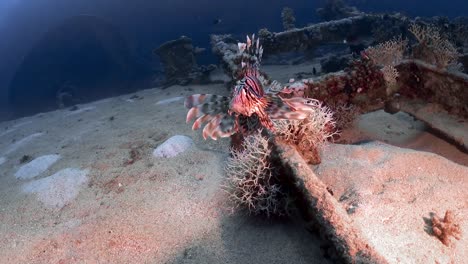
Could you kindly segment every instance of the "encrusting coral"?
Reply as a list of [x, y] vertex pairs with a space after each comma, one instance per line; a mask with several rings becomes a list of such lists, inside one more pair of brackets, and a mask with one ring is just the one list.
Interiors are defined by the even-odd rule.
[[431, 220], [432, 222], [432, 230], [434, 234], [444, 245], [449, 246], [450, 244], [450, 237], [452, 236], [458, 240], [461, 238], [461, 230], [459, 224], [457, 223], [451, 210], [447, 210], [443, 219], [434, 214]]

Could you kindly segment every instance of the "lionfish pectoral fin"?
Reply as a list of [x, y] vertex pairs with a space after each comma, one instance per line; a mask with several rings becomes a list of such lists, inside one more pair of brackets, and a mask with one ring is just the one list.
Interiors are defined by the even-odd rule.
[[214, 140], [217, 140], [217, 138], [222, 138], [232, 136], [230, 135], [235, 134], [231, 131], [229, 131], [223, 132], [221, 128], [219, 126], [215, 129], [213, 130], [210, 137]]
[[203, 103], [204, 99], [205, 101], [206, 94], [192, 94], [194, 95], [187, 96], [184, 101], [184, 105], [185, 107], [190, 109], [191, 108], [202, 103]]
[[225, 115], [219, 114], [209, 121], [209, 123], [204, 127], [202, 135], [203, 135], [204, 139], [206, 139], [209, 137], [216, 141], [218, 137], [219, 138], [228, 137], [235, 133], [235, 122], [233, 116], [229, 115]]
[[[187, 114], [186, 121], [188, 124], [193, 118], [202, 116], [203, 115], [215, 115], [221, 113], [227, 112], [228, 106], [229, 106], [229, 102], [226, 97], [211, 95], [208, 97], [208, 95], [203, 95], [204, 100], [201, 100], [201, 97], [188, 97], [185, 102], [186, 107], [191, 107]], [[208, 102], [207, 98], [211, 98]]]
[[210, 137], [215, 140], [217, 139], [213, 137], [213, 135], [216, 130], [221, 122], [222, 115], [216, 115], [213, 119], [212, 118], [204, 128], [202, 133], [203, 137], [205, 140], [209, 137]]
[[184, 101], [184, 106], [189, 109], [193, 107], [195, 107], [205, 103], [212, 103], [216, 102], [220, 103], [229, 102], [229, 98], [225, 96], [223, 96], [212, 94], [194, 94], [186, 97]]
[[268, 129], [273, 131], [274, 127], [274, 125], [269, 116], [267, 112], [263, 111], [261, 111], [257, 113], [257, 115], [262, 126]]
[[300, 97], [286, 98], [275, 97], [270, 99], [270, 101], [266, 111], [269, 115], [271, 119], [282, 119], [301, 120], [307, 118], [316, 108], [320, 106], [320, 102], [314, 99], [308, 99]]
[[186, 123], [188, 123], [194, 118], [198, 115], [198, 108], [194, 107], [192, 108], [188, 111], [186, 119]]
[[307, 118], [310, 114], [309, 112], [295, 111], [287, 111], [283, 112], [278, 112], [273, 119], [282, 119], [297, 120], [301, 120]]
[[296, 111], [311, 112], [315, 110], [316, 108], [321, 106], [321, 104], [318, 100], [314, 99], [298, 97], [292, 97], [294, 98], [283, 99], [282, 98], [283, 102]]
[[192, 130], [196, 130], [200, 128], [202, 124], [209, 121], [212, 116], [208, 115], [206, 115], [206, 114], [202, 116], [197, 119], [194, 123], [192, 127]]
[[268, 129], [272, 131], [274, 131], [274, 125], [270, 118], [266, 117], [267, 118], [260, 118], [260, 121], [262, 125], [263, 126]]

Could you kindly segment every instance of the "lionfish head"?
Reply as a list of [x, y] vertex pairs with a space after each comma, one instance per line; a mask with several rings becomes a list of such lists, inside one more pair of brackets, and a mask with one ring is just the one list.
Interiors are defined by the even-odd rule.
[[242, 99], [246, 97], [246, 93], [245, 90], [241, 90], [239, 95], [232, 98], [230, 102], [230, 113], [233, 113], [242, 115], [247, 116], [251, 116], [255, 111], [251, 108], [249, 103]]
[[258, 112], [260, 107], [265, 107], [262, 103], [262, 99], [264, 98], [264, 92], [263, 87], [261, 83], [255, 75], [247, 75], [234, 87], [233, 96], [230, 102], [230, 108], [231, 112], [232, 112], [246, 116], [251, 116], [253, 113]]

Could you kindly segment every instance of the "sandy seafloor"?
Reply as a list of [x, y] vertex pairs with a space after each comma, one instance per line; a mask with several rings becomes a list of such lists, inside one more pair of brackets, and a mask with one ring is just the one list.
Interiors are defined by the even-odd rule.
[[[326, 263], [320, 253], [319, 241], [294, 220], [267, 220], [238, 211], [232, 211], [225, 191], [220, 187], [225, 179], [223, 167], [228, 154], [229, 140], [204, 141], [199, 131], [194, 131], [185, 122], [186, 110], [183, 105], [183, 99], [161, 104], [156, 102], [195, 93], [228, 94], [224, 84], [202, 86], [172, 87], [164, 90], [152, 89], [82, 105], [75, 111], [65, 109], [0, 123], [0, 156], [5, 158], [0, 167], [0, 263]], [[53, 154], [59, 154], [61, 158], [43, 172], [32, 179], [17, 179], [15, 175], [21, 166], [20, 161], [25, 154], [34, 158]], [[187, 135], [196, 143], [189, 151], [170, 159], [152, 157], [153, 150], [172, 135]], [[60, 181], [47, 187], [37, 187], [36, 193], [26, 193], [24, 188], [65, 168], [78, 169], [89, 172], [80, 186], [73, 181]], [[130, 163], [132, 153], [135, 161]]]
[[[228, 154], [229, 139], [204, 141], [200, 131], [191, 131], [191, 124], [185, 124], [186, 110], [183, 105], [183, 97], [195, 93], [229, 94], [224, 84], [174, 86], [163, 90], [155, 88], [81, 105], [74, 111], [65, 109], [0, 123], [0, 263], [328, 263], [320, 251], [321, 240], [305, 229], [298, 219], [263, 219], [232, 208], [221, 186], [225, 178], [223, 167]], [[359, 117], [355, 124], [355, 128], [342, 134], [353, 141], [377, 140], [398, 146], [433, 152], [464, 166], [468, 166], [468, 156], [442, 140], [425, 131], [424, 125], [401, 113], [392, 116], [379, 111]], [[185, 153], [173, 158], [157, 158], [152, 155], [153, 150], [173, 135], [185, 135], [194, 139], [195, 145]], [[59, 159], [35, 177], [28, 176], [28, 171], [18, 178], [22, 157], [26, 155], [35, 158], [54, 154]], [[284, 83], [290, 75], [291, 66], [264, 67], [272, 75]], [[76, 169], [76, 180], [60, 180], [59, 176], [46, 178], [67, 168]]]

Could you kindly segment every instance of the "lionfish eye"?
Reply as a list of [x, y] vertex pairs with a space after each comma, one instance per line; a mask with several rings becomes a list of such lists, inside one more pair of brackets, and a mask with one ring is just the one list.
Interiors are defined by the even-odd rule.
[[241, 92], [244, 97], [246, 94], [246, 90], [244, 89], [242, 89]]

